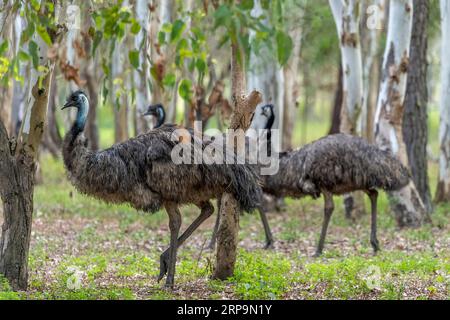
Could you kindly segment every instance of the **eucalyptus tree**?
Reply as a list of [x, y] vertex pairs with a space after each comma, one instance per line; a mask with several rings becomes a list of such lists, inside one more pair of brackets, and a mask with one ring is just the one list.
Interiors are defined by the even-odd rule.
[[[361, 135], [357, 126], [364, 100], [363, 76], [362, 57], [360, 34], [360, 23], [361, 1], [357, 0], [341, 1], [329, 0], [330, 5], [335, 22], [339, 40], [341, 57], [341, 64], [343, 69], [342, 76], [342, 105], [340, 115], [340, 132], [356, 135]], [[364, 202], [362, 193], [345, 194], [345, 209], [347, 217], [351, 217], [353, 212], [360, 214], [365, 212]]]
[[136, 132], [141, 133], [145, 132], [149, 126], [144, 117], [139, 116], [143, 114], [151, 99], [150, 92], [150, 86], [149, 81], [150, 77], [149, 72], [149, 68], [147, 56], [149, 56], [149, 40], [150, 14], [150, 9], [148, 5], [148, 1], [142, 0], [136, 0], [134, 7], [134, 14], [137, 21], [139, 23], [140, 29], [134, 40], [134, 51], [130, 54], [138, 56], [139, 63], [133, 72], [134, 88], [135, 89], [137, 118], [136, 123], [137, 128]]
[[[413, 0], [391, 0], [389, 10], [389, 24], [385, 51], [383, 60], [382, 73], [383, 74], [375, 116], [375, 140], [379, 147], [385, 150], [389, 150], [395, 154], [405, 166], [408, 166], [408, 157], [402, 133], [402, 122], [410, 55], [410, 48], [413, 14]], [[391, 206], [394, 212], [397, 223], [400, 227], [409, 226], [420, 226], [426, 216], [426, 210], [412, 179], [409, 184], [400, 190], [389, 193]]]
[[[7, 62], [8, 72], [2, 74], [2, 81], [8, 81], [13, 77], [17, 76], [17, 65], [24, 60], [31, 60], [33, 69], [29, 78], [29, 90], [26, 105], [26, 112], [21, 131], [17, 139], [8, 134], [4, 123], [0, 120], [0, 194], [3, 204], [4, 219], [0, 243], [0, 273], [4, 275], [14, 289], [26, 290], [28, 277], [28, 255], [31, 233], [33, 206], [34, 178], [39, 148], [43, 135], [46, 119], [50, 85], [55, 65], [60, 53], [56, 49], [64, 33], [64, 28], [57, 22], [58, 18], [55, 13], [60, 4], [55, 0], [47, 1], [16, 2], [14, 9], [25, 17], [27, 21], [27, 28], [22, 32], [21, 43], [28, 43], [28, 52], [21, 51]], [[11, 39], [3, 39], [1, 46]]]
[[428, 212], [432, 212], [432, 199], [429, 185], [427, 148], [428, 142], [428, 117], [427, 113], [428, 97], [427, 75], [428, 71], [427, 53], [428, 45], [428, 23], [430, 2], [425, 0], [414, 0], [413, 25], [411, 42], [406, 94], [404, 103], [403, 128], [403, 137], [406, 145], [406, 149], [408, 156], [408, 162], [411, 168], [412, 178], [424, 204]]
[[445, 0], [440, 0], [441, 18], [441, 37], [442, 41], [441, 50], [441, 77], [440, 110], [440, 117], [439, 140], [440, 144], [439, 167], [439, 172], [438, 183], [435, 198], [436, 202], [446, 202], [450, 201], [450, 62], [448, 58], [448, 54], [450, 51], [450, 3]]

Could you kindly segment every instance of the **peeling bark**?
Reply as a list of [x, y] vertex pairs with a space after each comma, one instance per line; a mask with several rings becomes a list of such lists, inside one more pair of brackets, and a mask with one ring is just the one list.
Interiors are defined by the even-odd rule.
[[[220, 216], [220, 220], [217, 235], [217, 241], [216, 264], [214, 269], [213, 278], [224, 280], [233, 275], [236, 260], [238, 239], [240, 208], [236, 200], [231, 194], [225, 193], [221, 197]], [[229, 127], [232, 130], [240, 130], [242, 134], [250, 127], [251, 121], [257, 105], [261, 102], [262, 98], [260, 93], [256, 91], [252, 91], [249, 95], [246, 95], [246, 89], [244, 67], [244, 54], [242, 50], [238, 56], [238, 44], [233, 43], [231, 48], [232, 54], [232, 86], [231, 91], [234, 108]], [[243, 136], [236, 140], [246, 143]], [[239, 55], [242, 61], [237, 60]], [[245, 147], [237, 145], [238, 148]]]
[[[31, 88], [28, 100], [28, 108], [23, 130], [18, 142], [17, 149], [8, 136], [4, 124], [0, 120], [0, 194], [3, 204], [4, 219], [0, 243], [0, 273], [4, 275], [14, 290], [26, 290], [28, 277], [28, 256], [31, 233], [33, 206], [34, 179], [39, 147], [42, 139], [47, 113], [49, 89], [53, 73], [55, 62], [48, 59], [47, 53], [48, 47], [42, 40], [36, 39], [39, 49], [39, 64], [47, 70], [45, 74], [41, 74], [40, 81], [35, 73], [30, 78]], [[54, 44], [62, 33], [50, 32]], [[47, 7], [41, 7], [40, 14], [46, 14]]]
[[[383, 62], [382, 80], [375, 118], [375, 141], [381, 149], [391, 151], [404, 165], [408, 167], [408, 159], [405, 144], [403, 138], [402, 126], [407, 77], [409, 62], [409, 54], [412, 25], [413, 4], [412, 0], [391, 0], [390, 7], [389, 27], [385, 52]], [[409, 184], [400, 190], [389, 193], [391, 206], [399, 227], [419, 227], [427, 214], [423, 203], [412, 180]]]
[[429, 3], [425, 0], [414, 0], [413, 26], [410, 50], [409, 68], [405, 101], [404, 106], [405, 107], [403, 119], [403, 134], [408, 156], [408, 162], [410, 166], [413, 179], [422, 200], [428, 212], [432, 213], [432, 201], [428, 178], [428, 161], [427, 156], [428, 128], [427, 105], [428, 101], [427, 78], [427, 56], [428, 38], [427, 27], [429, 11]]
[[330, 4], [337, 29], [340, 42], [341, 55], [343, 71], [343, 105], [341, 111], [341, 132], [352, 134], [356, 134], [357, 129], [356, 126], [358, 117], [360, 113], [363, 101], [362, 61], [359, 31], [359, 23], [360, 1], [356, 0], [342, 1], [329, 0]]
[[435, 200], [437, 203], [450, 201], [450, 62], [448, 58], [448, 55], [450, 51], [450, 3], [445, 0], [440, 0], [441, 14], [442, 43], [441, 60], [441, 78], [440, 119], [439, 140], [440, 144], [439, 167], [439, 174]]

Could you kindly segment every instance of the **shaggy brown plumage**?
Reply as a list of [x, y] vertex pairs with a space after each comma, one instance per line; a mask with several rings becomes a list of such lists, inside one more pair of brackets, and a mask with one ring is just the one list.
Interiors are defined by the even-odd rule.
[[[86, 147], [86, 140], [82, 133], [88, 109], [88, 101], [85, 94], [79, 91], [69, 97], [65, 106], [78, 108], [77, 120], [65, 137], [63, 147], [63, 157], [70, 181], [80, 192], [111, 203], [128, 203], [136, 209], [153, 212], [164, 206], [169, 216], [169, 224], [171, 232], [170, 248], [161, 255], [161, 266], [160, 279], [167, 273], [166, 286], [173, 286], [177, 247], [183, 243], [201, 223], [213, 213], [213, 207], [209, 200], [218, 197], [225, 192], [233, 194], [244, 210], [252, 210], [260, 204], [261, 192], [257, 173], [251, 168], [245, 165], [229, 164], [176, 164], [172, 161], [171, 154], [173, 147], [179, 143], [195, 143], [204, 149], [207, 144], [192, 135], [188, 141], [179, 142], [173, 135], [174, 131], [181, 128], [173, 125], [166, 125], [98, 152], [93, 152]], [[197, 205], [201, 210], [201, 214], [187, 230], [178, 238], [181, 221], [181, 217], [178, 206], [190, 203]], [[231, 152], [228, 157], [235, 157]]]
[[[319, 139], [296, 150], [279, 153], [279, 171], [273, 176], [261, 176], [264, 192], [277, 197], [287, 197], [300, 198], [306, 196], [318, 198], [322, 193], [325, 201], [324, 220], [316, 255], [321, 255], [323, 248], [327, 229], [331, 215], [334, 209], [333, 195], [339, 195], [359, 190], [363, 191], [370, 197], [372, 210], [371, 235], [371, 243], [375, 252], [380, 249], [376, 235], [376, 208], [378, 189], [389, 191], [399, 190], [410, 182], [410, 173], [390, 152], [382, 150], [361, 138], [345, 134], [335, 134]], [[262, 114], [266, 119], [265, 127], [268, 137], [268, 150], [271, 150], [270, 130], [274, 121], [274, 106], [269, 104], [262, 108]], [[264, 205], [260, 205], [259, 210], [266, 237], [266, 248], [273, 247], [274, 240], [266, 216]], [[162, 104], [156, 107], [149, 107], [149, 113], [156, 116], [165, 114]], [[214, 247], [215, 235], [219, 222], [218, 216], [211, 241], [210, 248]], [[255, 169], [259, 172], [259, 166], [255, 165]], [[248, 137], [245, 144], [249, 144]], [[158, 108], [163, 110], [156, 112]]]
[[263, 191], [276, 196], [287, 196], [298, 198], [305, 196], [316, 198], [323, 194], [325, 202], [324, 221], [316, 255], [321, 255], [323, 248], [328, 224], [334, 208], [332, 195], [339, 195], [354, 191], [361, 190], [368, 194], [371, 201], [372, 212], [371, 243], [375, 252], [379, 250], [378, 241], [376, 235], [376, 215], [377, 189], [382, 189], [386, 191], [392, 191], [400, 189], [409, 183], [410, 179], [409, 171], [390, 153], [368, 143], [364, 139], [345, 134], [335, 134], [317, 140], [297, 150], [286, 152], [280, 154], [280, 169], [276, 175], [263, 177]]

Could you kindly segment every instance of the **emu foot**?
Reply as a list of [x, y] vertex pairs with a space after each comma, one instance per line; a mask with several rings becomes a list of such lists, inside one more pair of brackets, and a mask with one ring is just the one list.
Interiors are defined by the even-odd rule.
[[[157, 282], [160, 282], [165, 275], [166, 275], [168, 271], [169, 261], [169, 251], [167, 250], [163, 252], [160, 257], [160, 273], [157, 279]], [[165, 285], [167, 288], [169, 279], [166, 279], [166, 285]], [[173, 288], [173, 278], [172, 281], [171, 285]]]

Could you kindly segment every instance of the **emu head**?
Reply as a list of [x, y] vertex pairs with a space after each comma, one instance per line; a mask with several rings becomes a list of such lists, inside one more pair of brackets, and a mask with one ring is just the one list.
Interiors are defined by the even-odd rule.
[[70, 94], [61, 110], [71, 107], [74, 107], [78, 109], [88, 106], [88, 100], [87, 96], [81, 89]]
[[79, 90], [72, 93], [67, 99], [64, 105], [61, 110], [72, 107], [77, 108], [77, 116], [74, 125], [75, 132], [78, 133], [84, 130], [84, 127], [86, 122], [87, 116], [89, 109], [89, 102], [86, 94], [83, 91]]
[[159, 104], [150, 105], [147, 110], [143, 115], [146, 116], [152, 116], [156, 117], [157, 121], [155, 128], [157, 128], [164, 124], [165, 118], [165, 112], [164, 108], [162, 104], [158, 103]]

